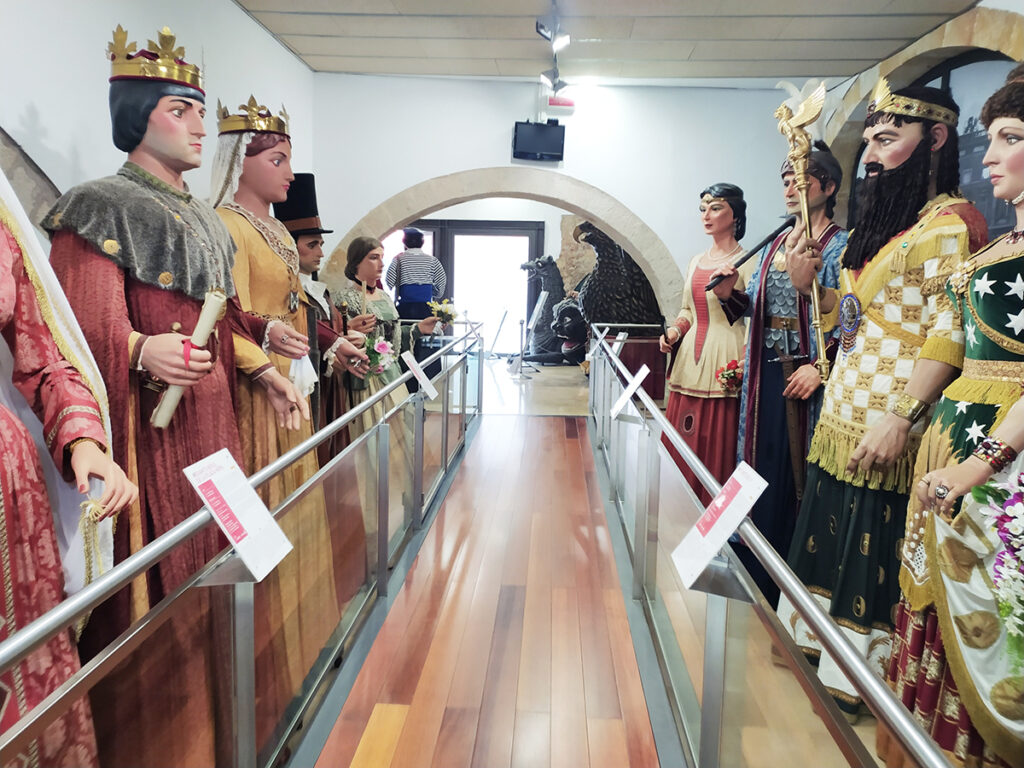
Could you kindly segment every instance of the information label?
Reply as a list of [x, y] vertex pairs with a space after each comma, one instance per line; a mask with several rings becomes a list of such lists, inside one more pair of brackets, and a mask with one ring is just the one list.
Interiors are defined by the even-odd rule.
[[248, 481], [229, 451], [225, 448], [183, 469], [187, 478], [212, 513], [220, 528], [254, 579], [260, 582], [292, 549], [292, 545]]
[[672, 559], [685, 586], [690, 588], [745, 518], [767, 486], [767, 482], [751, 467], [742, 461], [723, 486], [719, 494], [713, 499], [695, 525], [687, 534], [672, 554]]
[[410, 370], [418, 382], [422, 391], [432, 400], [437, 398], [438, 392], [415, 358], [411, 351], [407, 351], [402, 353], [401, 357], [405, 362]]

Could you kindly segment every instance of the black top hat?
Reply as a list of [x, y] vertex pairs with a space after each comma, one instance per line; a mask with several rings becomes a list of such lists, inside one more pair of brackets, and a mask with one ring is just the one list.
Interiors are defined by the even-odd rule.
[[274, 204], [274, 216], [285, 225], [292, 236], [330, 233], [334, 230], [323, 229], [318, 213], [314, 177], [313, 173], [297, 173], [290, 185], [286, 202]]

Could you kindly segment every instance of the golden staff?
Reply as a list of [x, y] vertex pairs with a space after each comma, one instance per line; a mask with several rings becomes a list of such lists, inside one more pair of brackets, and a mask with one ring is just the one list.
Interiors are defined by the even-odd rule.
[[[823, 82], [815, 90], [799, 107], [795, 115], [784, 102], [773, 114], [779, 121], [779, 131], [786, 137], [790, 148], [788, 159], [793, 169], [795, 182], [799, 195], [801, 214], [807, 239], [812, 237], [807, 190], [810, 184], [807, 171], [812, 139], [805, 126], [812, 124], [821, 114], [825, 99], [825, 86]], [[829, 372], [829, 363], [825, 353], [824, 337], [821, 322], [820, 300], [818, 283], [816, 276], [811, 287], [811, 320], [818, 351], [817, 359], [815, 364], [823, 380], [827, 379]]]

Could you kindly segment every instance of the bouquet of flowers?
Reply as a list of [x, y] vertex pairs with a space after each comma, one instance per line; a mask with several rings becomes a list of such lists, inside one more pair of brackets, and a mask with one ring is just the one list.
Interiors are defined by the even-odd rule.
[[386, 369], [395, 363], [396, 357], [392, 344], [388, 341], [382, 338], [376, 340], [369, 344], [365, 350], [369, 359], [369, 373], [378, 375], [383, 373]]
[[454, 321], [458, 314], [453, 306], [446, 298], [439, 302], [435, 301], [428, 302], [428, 306], [431, 310], [432, 315], [440, 318], [441, 323], [446, 325]]
[[1009, 654], [1018, 670], [1024, 661], [1024, 472], [1011, 478], [1008, 483], [991, 483], [975, 488], [972, 492], [973, 498], [984, 505], [987, 501], [986, 518], [1003, 545], [997, 552], [993, 566], [992, 578], [999, 614], [1007, 630]]
[[723, 390], [727, 393], [731, 393], [738, 392], [742, 386], [743, 372], [738, 361], [734, 359], [728, 362], [725, 366], [721, 367], [716, 370], [716, 378]]

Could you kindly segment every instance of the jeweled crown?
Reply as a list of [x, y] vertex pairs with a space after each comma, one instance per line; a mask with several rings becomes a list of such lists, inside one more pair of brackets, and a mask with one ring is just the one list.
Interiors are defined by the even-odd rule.
[[202, 76], [198, 67], [184, 60], [184, 48], [176, 45], [176, 37], [166, 25], [158, 34], [156, 42], [149, 40], [146, 49], [138, 51], [136, 42], [127, 43], [127, 33], [120, 24], [113, 32], [113, 40], [107, 45], [107, 55], [111, 62], [111, 72], [110, 81], [126, 79], [150, 79], [177, 83], [191, 87], [203, 93]]
[[289, 116], [283, 106], [278, 115], [273, 115], [267, 106], [259, 104], [251, 94], [247, 103], [239, 106], [240, 113], [232, 114], [218, 101], [217, 113], [219, 134], [235, 132], [265, 132], [282, 134], [288, 137], [289, 131], [288, 122]]
[[946, 107], [892, 93], [887, 80], [884, 76], [879, 79], [867, 108], [867, 117], [871, 116], [876, 112], [884, 112], [890, 114], [907, 116], [939, 122], [955, 128], [958, 121], [958, 116], [957, 112]]

